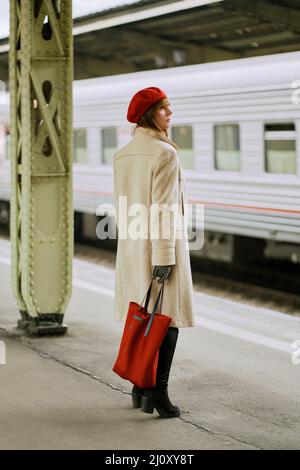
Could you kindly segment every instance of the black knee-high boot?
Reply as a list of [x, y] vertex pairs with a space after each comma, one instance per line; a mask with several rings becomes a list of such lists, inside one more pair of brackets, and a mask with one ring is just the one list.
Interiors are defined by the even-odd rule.
[[[155, 390], [159, 390], [167, 393], [168, 383], [171, 366], [177, 342], [178, 334], [178, 328], [173, 327], [169, 327], [166, 335], [160, 347], [159, 352], [159, 357], [157, 370], [156, 385]], [[143, 397], [145, 389], [138, 387], [135, 384], [132, 389], [132, 404], [133, 408], [137, 408], [141, 407]], [[177, 412], [179, 409], [175, 406]]]
[[154, 408], [157, 410], [161, 417], [167, 418], [172, 417], [176, 417], [180, 415], [180, 409], [172, 404], [168, 395], [168, 384], [170, 372], [178, 337], [178, 327], [169, 327], [166, 335], [160, 347], [155, 388], [149, 389], [144, 389], [144, 394], [142, 399], [141, 410], [148, 413], [153, 413]]
[[131, 391], [132, 397], [132, 407], [135, 408], [139, 408], [141, 407], [142, 399], [144, 393], [144, 389], [136, 386], [137, 385], [133, 385], [132, 392]]

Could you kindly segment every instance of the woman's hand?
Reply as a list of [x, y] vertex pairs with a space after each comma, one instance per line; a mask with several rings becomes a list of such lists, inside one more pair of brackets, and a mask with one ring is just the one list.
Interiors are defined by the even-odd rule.
[[153, 277], [159, 277], [158, 283], [162, 283], [169, 275], [171, 271], [171, 266], [155, 266], [154, 269], [153, 273]]

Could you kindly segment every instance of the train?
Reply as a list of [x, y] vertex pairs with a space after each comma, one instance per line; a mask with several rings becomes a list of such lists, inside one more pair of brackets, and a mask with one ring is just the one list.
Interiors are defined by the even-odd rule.
[[[127, 107], [130, 99], [136, 91], [148, 86], [158, 86], [166, 91], [171, 103], [173, 114], [169, 135], [179, 146], [179, 156], [186, 182], [188, 204], [201, 203], [204, 208], [204, 245], [192, 255], [231, 262], [246, 263], [250, 260], [265, 258], [283, 259], [295, 263], [300, 263], [300, 78], [299, 71], [300, 51], [175, 67], [73, 81], [73, 173], [75, 228], [81, 237], [96, 240], [97, 208], [101, 203], [113, 203], [113, 172], [112, 161], [114, 153], [131, 139], [133, 127], [126, 119]], [[8, 220], [10, 195], [9, 120], [9, 93], [1, 92], [0, 97], [0, 224]], [[192, 225], [192, 216], [189, 212], [188, 227]]]

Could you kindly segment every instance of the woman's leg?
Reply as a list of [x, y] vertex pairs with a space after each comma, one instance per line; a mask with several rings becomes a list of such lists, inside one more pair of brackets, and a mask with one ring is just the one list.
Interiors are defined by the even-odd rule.
[[159, 352], [159, 356], [157, 369], [156, 384], [156, 389], [163, 391], [167, 391], [168, 384], [171, 367], [173, 359], [178, 337], [178, 333], [179, 331], [177, 327], [169, 327], [165, 337], [160, 347]]
[[[159, 356], [157, 370], [156, 381], [156, 385], [155, 389], [163, 392], [167, 392], [169, 376], [172, 363], [177, 342], [178, 334], [178, 327], [169, 327], [167, 331], [166, 335], [160, 347], [159, 352]], [[132, 389], [132, 398], [133, 408], [138, 408], [141, 406], [142, 398], [145, 390], [134, 385]]]

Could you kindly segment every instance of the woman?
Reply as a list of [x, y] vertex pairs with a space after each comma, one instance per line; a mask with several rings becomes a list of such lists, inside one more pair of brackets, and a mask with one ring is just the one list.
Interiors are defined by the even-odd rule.
[[[128, 121], [137, 124], [133, 130], [133, 139], [125, 146], [115, 153], [113, 161], [114, 171], [114, 192], [118, 238], [118, 245], [116, 261], [115, 300], [114, 308], [116, 321], [124, 321], [127, 314], [129, 302], [135, 299], [139, 304], [144, 297], [152, 277], [158, 278], [158, 284], [165, 283], [164, 290], [162, 312], [172, 317], [168, 331], [160, 348], [155, 389], [141, 389], [135, 386], [132, 390], [133, 407], [141, 407], [143, 412], [153, 413], [154, 407], [162, 417], [175, 417], [180, 415], [180, 410], [170, 402], [168, 395], [168, 380], [178, 335], [178, 328], [195, 326], [193, 303], [193, 289], [186, 228], [187, 216], [184, 205], [186, 201], [185, 185], [176, 145], [168, 136], [172, 112], [168, 98], [164, 91], [156, 87], [148, 87], [137, 92], [130, 101], [127, 114]], [[152, 311], [160, 286], [153, 282], [152, 291], [148, 311]], [[161, 232], [161, 220], [169, 220], [168, 232]], [[129, 218], [142, 212], [144, 216], [139, 218], [137, 223]], [[161, 212], [155, 215], [150, 211], [158, 204]], [[160, 227], [155, 237], [151, 231], [156, 226]]]

